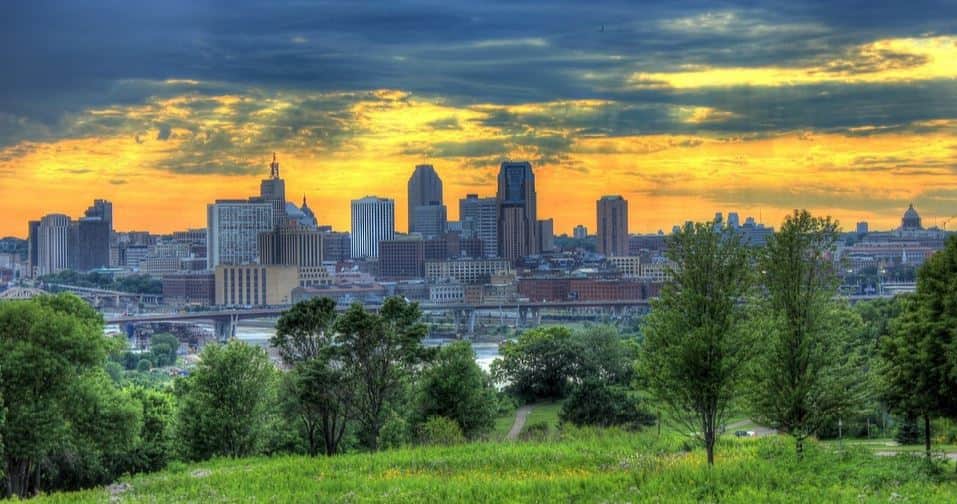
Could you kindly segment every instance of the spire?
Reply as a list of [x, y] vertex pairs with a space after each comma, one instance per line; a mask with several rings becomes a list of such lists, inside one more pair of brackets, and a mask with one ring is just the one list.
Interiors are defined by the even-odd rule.
[[302, 208], [308, 208], [307, 202], [306, 200], [306, 196], [304, 193], [302, 203]]
[[271, 172], [270, 173], [270, 177], [274, 179], [278, 179], [280, 177], [279, 172], [279, 164], [277, 160], [276, 152], [273, 152], [273, 157], [272, 162], [270, 165]]

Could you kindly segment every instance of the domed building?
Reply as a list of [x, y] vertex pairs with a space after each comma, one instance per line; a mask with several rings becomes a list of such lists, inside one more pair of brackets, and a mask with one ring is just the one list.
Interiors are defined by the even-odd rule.
[[918, 231], [923, 229], [921, 222], [921, 217], [911, 203], [903, 215], [901, 222], [901, 230], [906, 231]]

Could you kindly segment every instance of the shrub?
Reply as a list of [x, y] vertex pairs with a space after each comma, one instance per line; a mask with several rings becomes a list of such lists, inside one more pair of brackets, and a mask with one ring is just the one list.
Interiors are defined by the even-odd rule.
[[420, 444], [435, 445], [452, 445], [464, 443], [465, 439], [461, 427], [454, 420], [439, 416], [432, 416], [419, 427], [418, 438]]

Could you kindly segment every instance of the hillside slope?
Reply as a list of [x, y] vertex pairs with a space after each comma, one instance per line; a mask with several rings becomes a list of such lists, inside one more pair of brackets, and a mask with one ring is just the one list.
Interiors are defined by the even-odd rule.
[[657, 439], [653, 433], [633, 434], [605, 431], [576, 431], [560, 440], [523, 443], [480, 443], [449, 447], [412, 448], [372, 454], [354, 454], [328, 458], [285, 457], [220, 460], [172, 467], [163, 472], [133, 477], [109, 488], [45, 496], [35, 500], [40, 503], [133, 502], [655, 502], [884, 502], [900, 500], [910, 502], [957, 502], [957, 484], [948, 470], [929, 471], [925, 462], [913, 456], [876, 457], [863, 450], [839, 452], [825, 445], [812, 445], [803, 463], [794, 461], [793, 446], [786, 438], [723, 441], [719, 448], [716, 468], [707, 470], [702, 450], [686, 451], [684, 442], [675, 438]]

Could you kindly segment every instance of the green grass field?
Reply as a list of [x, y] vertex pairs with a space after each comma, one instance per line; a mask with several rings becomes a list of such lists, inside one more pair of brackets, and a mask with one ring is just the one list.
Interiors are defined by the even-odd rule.
[[796, 462], [791, 440], [776, 436], [759, 439], [722, 439], [715, 469], [707, 469], [702, 450], [690, 447], [685, 439], [673, 435], [655, 436], [654, 430], [636, 434], [619, 432], [566, 429], [559, 438], [546, 442], [487, 442], [448, 447], [419, 447], [369, 454], [351, 454], [330, 458], [284, 457], [229, 460], [223, 459], [188, 465], [177, 464], [165, 471], [126, 479], [127, 489], [101, 489], [39, 497], [36, 502], [207, 502], [634, 502], [717, 502], [740, 503], [767, 502], [957, 502], [957, 485], [951, 467], [933, 468], [915, 456], [875, 457], [868, 449], [850, 446], [838, 451], [832, 444], [812, 443], [803, 462]]

